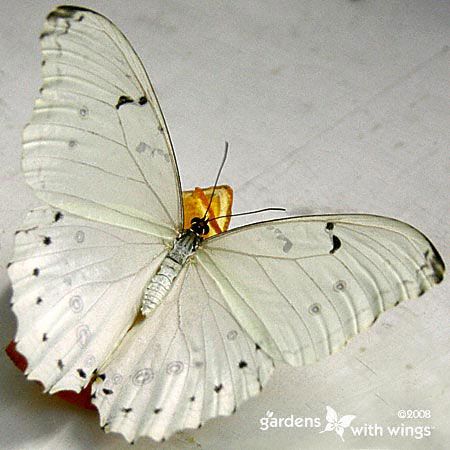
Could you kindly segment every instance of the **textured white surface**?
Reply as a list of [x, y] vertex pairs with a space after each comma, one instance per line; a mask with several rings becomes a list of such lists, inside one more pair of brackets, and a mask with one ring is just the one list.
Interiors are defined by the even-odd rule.
[[[416, 226], [432, 240], [449, 265], [448, 192], [449, 96], [448, 92], [450, 15], [447, 1], [295, 1], [203, 2], [147, 1], [87, 1], [83, 4], [108, 16], [124, 31], [142, 58], [154, 84], [174, 142], [184, 188], [212, 183], [226, 138], [231, 144], [231, 155], [222, 180], [235, 188], [235, 211], [268, 206], [287, 206], [289, 214], [344, 212], [365, 212], [392, 216]], [[268, 448], [364, 448], [445, 449], [450, 443], [447, 415], [450, 408], [449, 372], [449, 289], [447, 280], [420, 298], [385, 314], [371, 330], [353, 340], [344, 351], [313, 366], [300, 369], [279, 366], [265, 391], [241, 407], [234, 417], [210, 421], [203, 429], [182, 434], [161, 446], [142, 439], [135, 448], [263, 449]], [[2, 54], [0, 111], [2, 136], [0, 209], [1, 245], [1, 346], [6, 346], [16, 328], [8, 305], [10, 286], [4, 269], [12, 253], [13, 235], [29, 208], [38, 204], [20, 174], [21, 129], [29, 118], [40, 80], [39, 35], [44, 17], [54, 5], [50, 2], [17, 2], [2, 0], [1, 31]], [[25, 380], [4, 355], [1, 359], [0, 447], [7, 449], [40, 449], [129, 448], [122, 438], [100, 432], [96, 415], [41, 394], [39, 387]], [[331, 405], [340, 415], [355, 414], [352, 426], [376, 423], [384, 427], [385, 436], [357, 438], [346, 429], [343, 444], [334, 432], [319, 434], [318, 429], [276, 428], [261, 432], [259, 420], [269, 409], [277, 416], [319, 417], [325, 426], [325, 405]], [[386, 437], [387, 427], [403, 424], [410, 426], [433, 426], [431, 438]], [[432, 419], [398, 419], [398, 409], [432, 409]], [[233, 225], [245, 223], [241, 217]]]

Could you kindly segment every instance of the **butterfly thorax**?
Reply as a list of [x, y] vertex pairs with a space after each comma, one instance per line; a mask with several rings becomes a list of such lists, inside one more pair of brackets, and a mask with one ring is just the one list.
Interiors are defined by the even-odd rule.
[[147, 286], [142, 301], [141, 312], [145, 317], [158, 306], [169, 291], [175, 279], [192, 254], [194, 254], [199, 245], [203, 239], [201, 234], [191, 228], [182, 232], [174, 241], [172, 249], [168, 253], [162, 262], [157, 272], [151, 279]]

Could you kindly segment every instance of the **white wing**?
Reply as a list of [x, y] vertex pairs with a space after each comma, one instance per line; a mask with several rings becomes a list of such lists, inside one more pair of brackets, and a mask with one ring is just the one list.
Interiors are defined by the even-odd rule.
[[176, 163], [169, 136], [156, 97], [140, 60], [125, 37], [109, 20], [95, 12], [78, 7], [60, 6], [48, 15], [41, 38], [43, 57], [42, 63], [43, 81], [41, 97], [37, 99], [30, 124], [25, 128], [23, 135], [23, 169], [26, 179], [39, 197], [54, 207], [89, 219], [143, 231], [162, 237], [171, 238], [175, 236], [175, 229], [182, 224], [181, 190]]
[[260, 349], [235, 320], [215, 283], [199, 265], [194, 262], [183, 269], [169, 294], [151, 316], [135, 325], [128, 333], [100, 374], [93, 386], [93, 401], [100, 413], [102, 426], [108, 431], [121, 432], [129, 442], [141, 436], [149, 436], [156, 440], [161, 440], [178, 430], [185, 428], [196, 428], [212, 417], [232, 414], [243, 401], [259, 392], [270, 376], [273, 367], [272, 360]]
[[293, 218], [266, 222], [243, 227], [208, 239], [197, 252], [197, 259], [215, 280], [232, 314], [253, 339], [272, 357], [296, 365], [311, 363], [341, 348], [352, 337], [372, 324], [380, 313], [407, 299], [418, 297], [443, 278], [444, 263], [430, 241], [413, 227], [393, 219], [366, 215], [332, 215]]
[[46, 389], [52, 392], [69, 389], [79, 391], [89, 382], [92, 374], [114, 349], [132, 324], [139, 309], [143, 288], [166, 254], [166, 248], [161, 239], [150, 235], [79, 218], [46, 207], [29, 212], [22, 229], [17, 232], [14, 258], [8, 269], [13, 287], [12, 308], [18, 319], [18, 329], [15, 339], [18, 351], [26, 357], [28, 378], [41, 381]]

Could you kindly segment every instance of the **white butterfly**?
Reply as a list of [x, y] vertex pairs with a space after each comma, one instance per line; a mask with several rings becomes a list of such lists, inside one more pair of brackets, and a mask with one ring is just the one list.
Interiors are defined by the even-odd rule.
[[324, 430], [319, 433], [322, 433], [328, 431], [334, 431], [338, 434], [342, 441], [344, 441], [343, 434], [346, 428], [348, 428], [353, 420], [355, 419], [356, 415], [345, 415], [338, 419], [337, 413], [331, 406], [326, 406], [327, 413], [326, 416], [327, 424]]
[[123, 434], [130, 442], [143, 435], [160, 441], [180, 429], [198, 427], [211, 417], [232, 414], [241, 403], [261, 390], [272, 373], [274, 360], [298, 366], [314, 362], [342, 348], [350, 338], [371, 325], [382, 312], [407, 299], [417, 297], [443, 279], [444, 263], [428, 239], [414, 228], [393, 219], [366, 215], [339, 215], [295, 217], [244, 226], [206, 240], [201, 237], [208, 219], [196, 221], [190, 230], [182, 230], [183, 218], [180, 181], [171, 142], [156, 96], [140, 60], [122, 33], [107, 18], [84, 8], [61, 6], [49, 14], [41, 37], [43, 85], [30, 122], [23, 134], [23, 171], [30, 186], [49, 206], [31, 211], [17, 235], [15, 253], [9, 272], [13, 286], [13, 309], [18, 319], [17, 348], [28, 360], [27, 378], [40, 381], [50, 393], [65, 390], [81, 391], [96, 374], [92, 397], [99, 411], [102, 427]]

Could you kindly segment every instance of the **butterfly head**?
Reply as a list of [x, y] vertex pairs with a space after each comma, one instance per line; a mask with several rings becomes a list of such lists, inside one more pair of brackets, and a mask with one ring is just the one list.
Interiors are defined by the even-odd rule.
[[208, 234], [209, 233], [209, 229], [208, 220], [204, 218], [194, 217], [191, 221], [191, 225], [190, 229], [195, 233], [200, 236], [204, 236]]

